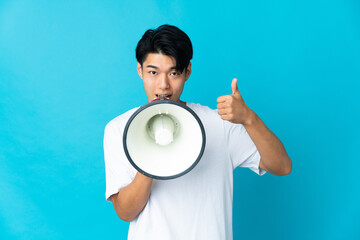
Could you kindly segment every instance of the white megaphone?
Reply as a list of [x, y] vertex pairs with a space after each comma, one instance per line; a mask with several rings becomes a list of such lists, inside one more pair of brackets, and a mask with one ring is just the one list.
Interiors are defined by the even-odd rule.
[[126, 125], [123, 136], [123, 145], [125, 153], [129, 161], [136, 170], [147, 176], [156, 179], [171, 179], [179, 177], [187, 173], [195, 167], [199, 162], [204, 151], [206, 139], [204, 128], [199, 118], [194, 111], [185, 105], [177, 102], [161, 98], [161, 99], [147, 104], [141, 107], [131, 116]]

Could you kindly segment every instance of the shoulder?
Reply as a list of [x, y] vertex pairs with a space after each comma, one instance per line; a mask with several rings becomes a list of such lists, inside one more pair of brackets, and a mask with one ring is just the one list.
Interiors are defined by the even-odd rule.
[[210, 107], [201, 105], [202, 104], [194, 103], [187, 103], [187, 106], [195, 112], [200, 118], [204, 119], [209, 120], [209, 119], [214, 121], [217, 123], [221, 123], [225, 128], [226, 129], [238, 128], [244, 130], [245, 130], [244, 126], [242, 124], [238, 124], [232, 123], [228, 121], [221, 119], [220, 115], [218, 114], [217, 109], [211, 109]]
[[113, 129], [122, 130], [125, 126], [127, 122], [132, 115], [139, 107], [136, 107], [116, 117], [110, 121], [109, 121], [105, 127], [105, 132], [111, 130], [109, 129]]
[[217, 110], [211, 109], [210, 107], [199, 104], [191, 103], [187, 103], [188, 107], [193, 110], [200, 119], [204, 126], [205, 130], [210, 137], [210, 133], [214, 133], [216, 135], [221, 135], [223, 134], [224, 126], [224, 122], [221, 118], [219, 114], [218, 115]]
[[187, 106], [195, 112], [196, 114], [201, 115], [210, 116], [215, 117], [220, 119], [220, 116], [217, 114], [217, 110], [212, 109], [207, 106], [204, 106], [198, 103], [187, 103]]

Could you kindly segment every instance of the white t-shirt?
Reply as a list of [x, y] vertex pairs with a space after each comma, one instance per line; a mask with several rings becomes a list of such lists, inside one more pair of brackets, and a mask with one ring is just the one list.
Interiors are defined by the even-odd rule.
[[[130, 224], [128, 239], [133, 240], [177, 240], [184, 240], [215, 240], [232, 239], [232, 212], [233, 190], [233, 171], [237, 166], [249, 168], [261, 176], [266, 172], [259, 168], [260, 156], [254, 144], [243, 125], [230, 123], [221, 119], [216, 110], [193, 103], [186, 104], [198, 115], [204, 126], [206, 137], [206, 145], [204, 153], [199, 163], [188, 173], [178, 178], [169, 180], [153, 180], [151, 194], [147, 204], [141, 213]], [[104, 146], [106, 173], [106, 199], [110, 202], [110, 196], [117, 193], [123, 187], [131, 183], [137, 172], [127, 159], [123, 149], [122, 139], [125, 126], [129, 118], [137, 109], [135, 108], [119, 116], [108, 123], [105, 129]]]

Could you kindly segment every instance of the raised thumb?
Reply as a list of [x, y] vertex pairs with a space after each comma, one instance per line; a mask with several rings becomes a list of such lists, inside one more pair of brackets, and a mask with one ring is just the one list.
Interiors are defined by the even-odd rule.
[[239, 92], [237, 85], [237, 80], [235, 77], [232, 81], [231, 86], [233, 95], [234, 94], [236, 93]]

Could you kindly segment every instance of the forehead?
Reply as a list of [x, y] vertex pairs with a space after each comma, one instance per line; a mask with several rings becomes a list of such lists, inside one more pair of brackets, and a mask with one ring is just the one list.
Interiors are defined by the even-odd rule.
[[160, 53], [149, 53], [143, 63], [143, 67], [147, 67], [150, 66], [148, 65], [155, 66], [158, 68], [166, 69], [173, 68], [176, 66], [176, 62], [174, 58]]

